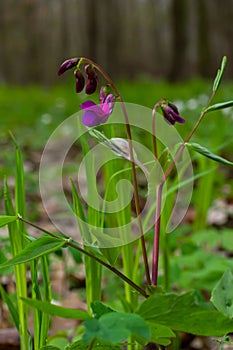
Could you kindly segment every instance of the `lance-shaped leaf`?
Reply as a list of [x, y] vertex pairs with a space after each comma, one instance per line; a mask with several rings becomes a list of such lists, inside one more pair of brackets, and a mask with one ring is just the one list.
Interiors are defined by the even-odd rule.
[[90, 319], [90, 316], [88, 312], [81, 310], [69, 308], [67, 308], [52, 304], [48, 302], [39, 300], [35, 300], [28, 298], [22, 298], [22, 300], [30, 306], [38, 309], [53, 316], [58, 316], [58, 317], [74, 319], [81, 320], [86, 320]]
[[233, 106], [233, 100], [228, 101], [224, 102], [223, 102], [212, 105], [208, 107], [205, 111], [206, 113], [221, 109], [229, 108]]
[[201, 154], [206, 157], [211, 159], [217, 162], [232, 166], [233, 164], [233, 162], [230, 161], [224, 158], [213, 153], [206, 148], [196, 143], [186, 143], [185, 145], [191, 149]]
[[43, 236], [43, 237], [37, 239], [28, 244], [21, 252], [10, 260], [1, 265], [0, 266], [1, 267], [12, 266], [18, 264], [24, 263], [30, 261], [43, 255], [48, 254], [57, 250], [61, 248], [66, 245], [66, 240], [59, 239], [47, 236]]
[[16, 221], [18, 218], [17, 216], [3, 215], [1, 215], [0, 218], [0, 227], [2, 227], [8, 224], [9, 223]]
[[216, 77], [213, 84], [213, 92], [216, 92], [220, 84], [223, 74], [224, 73], [227, 61], [227, 57], [225, 55], [222, 60], [220, 69], [218, 69]]
[[60, 350], [60, 347], [55, 346], [51, 345], [46, 345], [42, 347], [41, 346], [40, 350]]

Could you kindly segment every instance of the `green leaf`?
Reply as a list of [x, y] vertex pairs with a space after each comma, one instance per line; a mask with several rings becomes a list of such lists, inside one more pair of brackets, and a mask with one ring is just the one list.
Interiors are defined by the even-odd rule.
[[[221, 245], [227, 252], [232, 253], [233, 253], [232, 236], [232, 229], [223, 229], [225, 230], [221, 231], [221, 241], [220, 239]], [[218, 233], [219, 235], [219, 232]]]
[[[25, 218], [26, 214], [26, 210], [25, 205], [26, 201], [25, 196], [25, 187], [24, 174], [24, 170], [22, 156], [20, 149], [16, 143], [15, 150], [16, 171], [15, 182], [15, 201], [16, 213], [18, 213]], [[22, 221], [18, 221], [18, 226], [22, 234], [26, 235], [26, 224]], [[24, 246], [24, 244], [21, 245]]]
[[114, 312], [115, 311], [101, 302], [97, 301], [91, 303], [91, 307], [94, 318], [98, 319], [103, 315], [110, 312]]
[[83, 337], [83, 342], [88, 343], [96, 338], [102, 341], [106, 341], [112, 344], [116, 344], [122, 341], [126, 340], [133, 334], [137, 336], [142, 337], [144, 341], [150, 339], [150, 328], [146, 323], [139, 315], [135, 314], [112, 312], [105, 314], [98, 319], [90, 319], [84, 322], [84, 324], [86, 331]]
[[150, 341], [151, 341], [157, 344], [165, 346], [168, 346], [171, 342], [170, 338], [175, 338], [176, 336], [174, 332], [168, 327], [163, 325], [152, 322], [147, 322], [147, 323], [150, 327], [152, 336], [151, 337]]
[[40, 350], [62, 350], [60, 348], [52, 345], [48, 345], [41, 347]]
[[233, 321], [224, 315], [222, 313], [211, 308], [209, 304], [200, 303], [197, 298], [196, 293], [192, 291], [181, 295], [174, 293], [160, 294], [155, 294], [150, 297], [140, 305], [138, 312], [145, 320], [164, 325], [176, 331], [180, 331], [202, 336], [223, 336], [223, 335], [233, 331]]
[[78, 340], [73, 341], [73, 343], [67, 346], [66, 347], [64, 350], [86, 350], [88, 349], [88, 345], [84, 345], [82, 341], [83, 340], [78, 339]]
[[59, 332], [56, 334], [55, 334], [49, 338], [47, 347], [48, 346], [52, 346], [57, 349], [62, 350], [63, 350], [69, 346], [69, 340], [67, 338], [67, 334], [59, 334]]
[[116, 261], [122, 249], [122, 247], [120, 246], [118, 247], [102, 248], [100, 248], [100, 250], [103, 255], [110, 264], [110, 265], [114, 266], [116, 263]]
[[228, 270], [226, 270], [222, 277], [215, 287], [212, 292], [211, 299], [212, 302], [216, 308], [227, 316], [233, 318], [233, 275], [229, 268]]
[[222, 109], [229, 108], [233, 106], [233, 100], [225, 102], [215, 104], [208, 107], [205, 111], [207, 113], [217, 110]]
[[[93, 350], [109, 350], [107, 349], [116, 350], [122, 350], [122, 347], [121, 347], [117, 345], [111, 345], [110, 347], [109, 343], [105, 342], [103, 342], [95, 341], [93, 346], [92, 349]], [[64, 349], [65, 350], [88, 350], [88, 348], [89, 348], [87, 344], [83, 344], [83, 341], [81, 340], [75, 340], [75, 341]]]
[[16, 221], [18, 217], [17, 216], [1, 215], [0, 218], [0, 227], [2, 227], [8, 224], [9, 223]]
[[28, 298], [22, 298], [24, 302], [31, 306], [40, 310], [53, 316], [58, 316], [58, 317], [74, 319], [81, 320], [88, 320], [91, 316], [85, 311], [74, 309], [61, 307], [50, 303], [39, 300], [35, 300]]
[[21, 252], [10, 260], [0, 266], [1, 267], [11, 266], [27, 262], [39, 257], [45, 254], [48, 254], [55, 251], [60, 248], [62, 248], [65, 244], [66, 246], [66, 240], [63, 240], [55, 238], [48, 236], [44, 236], [42, 237], [37, 239], [28, 244]]
[[219, 162], [228, 165], [233, 165], [233, 162], [231, 162], [222, 157], [219, 156], [211, 152], [206, 148], [196, 143], [186, 143], [185, 145], [191, 149], [201, 154], [206, 157], [211, 159], [217, 162]]
[[82, 253], [78, 250], [70, 246], [69, 245], [68, 250], [74, 260], [75, 263], [77, 264], [81, 264], [83, 260], [82, 259]]
[[223, 74], [224, 73], [227, 61], [227, 57], [225, 55], [222, 60], [220, 69], [218, 69], [216, 77], [213, 84], [213, 92], [216, 92], [220, 84]]

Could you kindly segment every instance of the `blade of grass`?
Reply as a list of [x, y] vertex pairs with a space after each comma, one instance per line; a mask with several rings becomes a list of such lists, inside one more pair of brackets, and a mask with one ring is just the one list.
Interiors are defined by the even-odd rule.
[[[93, 191], [96, 187], [96, 181], [94, 165], [94, 160], [92, 156], [90, 157], [87, 156], [89, 149], [88, 144], [84, 135], [80, 139], [81, 146], [83, 151], [85, 166], [87, 182], [88, 200], [88, 223], [96, 227], [100, 227], [100, 215], [98, 210], [93, 208], [99, 208], [98, 199], [93, 195]], [[99, 301], [101, 298], [101, 288], [102, 270], [102, 266], [96, 261], [85, 255], [86, 284], [86, 296], [87, 300], [88, 310], [91, 310], [91, 303], [95, 301]], [[87, 251], [89, 250], [88, 246], [84, 247]], [[82, 233], [85, 234], [85, 232]]]
[[[41, 257], [41, 268], [43, 281], [44, 301], [50, 303], [51, 303], [52, 297], [52, 293], [50, 280], [49, 273], [49, 268], [48, 255], [45, 255]], [[44, 346], [46, 343], [48, 336], [49, 329], [50, 325], [50, 321], [51, 317], [48, 313], [42, 312], [41, 332], [40, 347]]]
[[[194, 198], [195, 204], [196, 219], [194, 220], [193, 225], [194, 232], [197, 232], [205, 228], [207, 224], [207, 214], [211, 201], [214, 181], [216, 174], [214, 171], [212, 171], [200, 180], [196, 189]], [[198, 162], [199, 172], [201, 173], [210, 168], [212, 165], [210, 160], [204, 157], [199, 157]]]
[[[41, 330], [42, 312], [38, 309], [34, 308], [33, 311], [33, 319], [34, 339], [34, 350], [38, 350], [40, 348], [41, 336]], [[34, 259], [31, 263], [30, 266], [32, 285], [32, 299], [35, 300], [41, 300], [41, 295], [38, 280], [38, 259]]]
[[[26, 266], [24, 263], [20, 265], [15, 265], [14, 267], [16, 282], [16, 286], [17, 302], [19, 314], [19, 322], [20, 326], [19, 330], [20, 336], [20, 342], [21, 350], [29, 350], [29, 343], [30, 339], [28, 330], [27, 326], [28, 324], [28, 309], [23, 303], [21, 298], [27, 296]], [[11, 248], [13, 257], [20, 253], [22, 249], [22, 244], [23, 240], [22, 237], [22, 233], [20, 230], [20, 226], [17, 222], [8, 223], [8, 229], [10, 241]], [[4, 199], [6, 214], [14, 216], [15, 212], [13, 206], [12, 200], [8, 185], [5, 178], [4, 185]]]
[[0, 227], [2, 227], [8, 224], [9, 223], [13, 222], [17, 220], [17, 216], [1, 215], [0, 218]]
[[23, 298], [23, 302], [26, 304], [35, 308], [37, 308], [45, 313], [55, 316], [59, 316], [59, 317], [75, 319], [80, 320], [86, 320], [90, 318], [91, 317], [89, 313], [85, 311], [81, 310], [62, 307], [48, 302], [47, 301], [35, 300], [28, 298]]

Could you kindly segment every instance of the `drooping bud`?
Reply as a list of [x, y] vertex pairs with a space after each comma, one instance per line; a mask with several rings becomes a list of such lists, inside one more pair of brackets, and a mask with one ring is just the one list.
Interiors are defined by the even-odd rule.
[[93, 94], [96, 90], [98, 81], [97, 83], [97, 77], [95, 78], [88, 79], [88, 80], [85, 91], [87, 95]]
[[174, 104], [168, 101], [164, 102], [160, 105], [160, 106], [165, 120], [168, 124], [173, 125], [177, 122], [181, 123], [185, 123], [185, 121], [184, 119], [180, 117], [178, 109]]
[[86, 94], [93, 94], [96, 90], [98, 82], [98, 78], [94, 68], [91, 64], [89, 64], [85, 66], [85, 70], [88, 80], [86, 87], [86, 91], [85, 89]]
[[58, 75], [60, 76], [61, 75], [66, 71], [74, 67], [78, 64], [79, 60], [79, 58], [70, 58], [72, 59], [65, 60], [61, 65], [58, 71]]
[[96, 73], [94, 68], [93, 65], [89, 64], [85, 66], [85, 72], [86, 74], [88, 79], [90, 79], [96, 77]]
[[74, 72], [74, 73], [76, 80], [76, 92], [79, 93], [83, 90], [85, 84], [85, 80], [83, 75], [79, 69], [76, 69]]

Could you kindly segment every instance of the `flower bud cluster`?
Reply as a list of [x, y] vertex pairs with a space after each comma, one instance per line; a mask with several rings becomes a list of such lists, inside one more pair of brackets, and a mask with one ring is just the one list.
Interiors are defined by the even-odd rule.
[[[76, 80], [76, 92], [79, 93], [84, 89], [85, 85], [85, 78], [79, 66], [80, 60], [79, 58], [72, 58], [63, 62], [60, 67], [58, 71], [58, 75], [61, 75], [68, 70], [73, 68], [76, 67], [74, 71], [74, 75]], [[96, 91], [98, 83], [98, 78], [94, 68], [92, 64], [87, 64], [84, 69], [87, 80], [85, 91], [88, 95], [92, 94]]]
[[165, 100], [163, 100], [163, 101], [160, 105], [161, 110], [163, 114], [163, 116], [165, 120], [168, 124], [173, 125], [177, 122], [180, 123], [185, 123], [185, 121], [184, 119], [180, 117], [178, 109], [174, 104], [169, 101]]
[[[100, 87], [99, 104], [98, 105], [92, 101], [85, 101], [80, 107], [84, 112], [82, 120], [83, 124], [89, 127], [93, 127], [106, 122], [111, 114], [112, 114], [115, 102], [115, 96], [111, 92], [108, 85]], [[85, 65], [84, 70], [84, 75], [81, 69], [82, 59], [76, 58], [72, 58], [63, 62], [60, 67], [58, 71], [58, 75], [61, 75], [68, 70], [75, 68], [74, 74], [76, 81], [76, 92], [79, 93], [84, 89], [86, 83], [86, 87], [85, 90], [86, 94], [91, 95], [96, 91], [98, 83], [98, 79], [95, 67], [91, 62]], [[87, 80], [87, 84], [84, 76], [85, 75]]]

